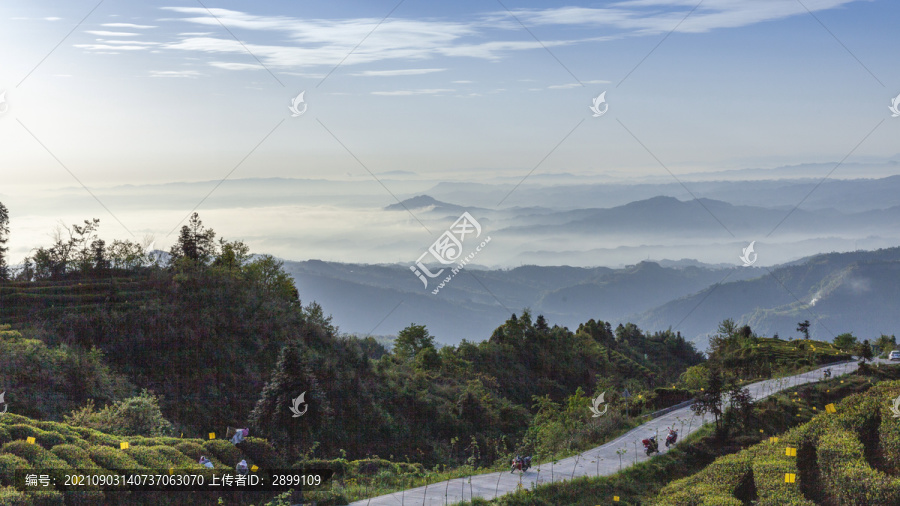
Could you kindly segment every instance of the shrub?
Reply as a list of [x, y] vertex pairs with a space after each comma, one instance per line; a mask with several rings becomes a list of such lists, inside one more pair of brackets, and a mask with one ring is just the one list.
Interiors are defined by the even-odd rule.
[[339, 457], [338, 459], [310, 459], [296, 462], [293, 467], [296, 468], [319, 469], [328, 469], [334, 472], [334, 477], [338, 478], [346, 476], [350, 467], [348, 461]]
[[24, 459], [33, 467], [37, 469], [49, 469], [53, 468], [66, 469], [71, 468], [64, 460], [37, 444], [29, 444], [24, 441], [14, 441], [4, 445], [0, 448], [0, 452], [15, 455]]
[[255, 463], [261, 467], [272, 469], [283, 469], [288, 468], [284, 459], [266, 440], [260, 438], [248, 437], [236, 446], [240, 451]]
[[[0, 486], [12, 486], [14, 479], [14, 474], [17, 469], [30, 469], [31, 467], [25, 459], [11, 454], [0, 454]], [[0, 504], [4, 504], [1, 500]]]
[[95, 446], [90, 449], [89, 456], [96, 463], [105, 469], [113, 471], [128, 470], [137, 470], [142, 468], [132, 457], [120, 450], [104, 446]]
[[33, 504], [31, 500], [27, 498], [23, 493], [10, 486], [6, 487], [0, 487], [0, 505], [7, 506], [30, 506]]
[[175, 445], [174, 448], [181, 453], [189, 458], [195, 463], [197, 463], [202, 455], [209, 453], [200, 444], [190, 441], [184, 441]]
[[193, 460], [173, 447], [165, 446], [153, 446], [152, 449], [156, 450], [159, 455], [167, 461], [170, 467], [174, 467], [178, 469], [190, 469], [199, 468], [199, 465], [197, 461]]
[[135, 446], [123, 451], [128, 455], [134, 459], [140, 465], [149, 469], [159, 471], [167, 470], [171, 466], [167, 458], [151, 447], [139, 446]]
[[172, 424], [163, 417], [159, 405], [160, 399], [144, 389], [141, 394], [115, 403], [96, 411], [92, 399], [83, 407], [74, 411], [65, 417], [66, 423], [92, 428], [115, 435], [130, 436], [142, 435], [147, 436], [160, 436], [168, 434], [171, 430]]
[[98, 467], [90, 458], [90, 456], [87, 451], [78, 446], [69, 444], [63, 444], [55, 447], [51, 450], [55, 455], [64, 460], [73, 468], [78, 469], [86, 469]]
[[241, 452], [229, 441], [216, 439], [205, 441], [203, 444], [204, 449], [219, 460], [225, 465], [233, 467], [243, 458]]

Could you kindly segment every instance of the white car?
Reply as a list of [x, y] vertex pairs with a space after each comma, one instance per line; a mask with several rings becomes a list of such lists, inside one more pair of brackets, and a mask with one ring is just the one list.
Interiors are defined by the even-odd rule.
[[894, 361], [900, 361], [900, 350], [893, 350], [895, 351], [891, 351], [888, 357], [889, 360]]

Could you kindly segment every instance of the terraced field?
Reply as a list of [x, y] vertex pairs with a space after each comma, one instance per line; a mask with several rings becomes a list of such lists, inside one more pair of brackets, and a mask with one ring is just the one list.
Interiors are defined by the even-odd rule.
[[[288, 467], [275, 450], [266, 440], [250, 437], [237, 445], [222, 439], [203, 440], [166, 437], [123, 437], [110, 435], [90, 429], [54, 422], [38, 421], [10, 413], [0, 415], [0, 505], [64, 504], [189, 504], [189, 493], [172, 493], [169, 499], [159, 493], [149, 496], [145, 493], [87, 491], [81, 492], [63, 492], [55, 491], [22, 493], [12, 487], [15, 470], [70, 469], [103, 471], [148, 470], [159, 472], [169, 469], [204, 469], [197, 463], [201, 455], [207, 456], [217, 469], [230, 470], [242, 459], [261, 469], [283, 469]], [[123, 448], [122, 442], [128, 442], [127, 447]]]
[[894, 399], [900, 397], [900, 380], [878, 384], [865, 393], [852, 396], [837, 404], [833, 413], [822, 413], [807, 423], [787, 432], [780, 437], [757, 445], [739, 453], [718, 459], [700, 473], [672, 483], [663, 489], [653, 504], [679, 506], [760, 504], [765, 505], [900, 505], [900, 420], [892, 411]]
[[15, 326], [27, 320], [50, 318], [68, 312], [94, 311], [104, 309], [132, 307], [154, 299], [157, 294], [148, 275], [117, 273], [108, 277], [94, 278], [77, 278], [55, 281], [17, 282], [0, 284], [0, 320]]

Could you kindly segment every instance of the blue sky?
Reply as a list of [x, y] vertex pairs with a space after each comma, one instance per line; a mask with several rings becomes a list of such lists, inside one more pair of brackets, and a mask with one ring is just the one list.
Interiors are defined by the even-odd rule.
[[[84, 185], [93, 188], [122, 184], [219, 180], [240, 164], [230, 177], [282, 177], [372, 180], [363, 165], [376, 174], [402, 169], [430, 179], [477, 180], [491, 176], [565, 172], [588, 176], [615, 172], [642, 175], [688, 172], [831, 161], [896, 156], [900, 118], [891, 118], [887, 108], [900, 89], [896, 31], [900, 5], [890, 0], [706, 0], [699, 5], [693, 0], [636, 0], [555, 4], [514, 1], [423, 2], [418, 0], [349, 2], [132, 2], [108, 1], [0, 3], [0, 86], [9, 108], [0, 117], [0, 164], [6, 188]], [[592, 99], [606, 90], [609, 113], [594, 119], [589, 109]], [[287, 106], [303, 90], [308, 112], [292, 118]]]

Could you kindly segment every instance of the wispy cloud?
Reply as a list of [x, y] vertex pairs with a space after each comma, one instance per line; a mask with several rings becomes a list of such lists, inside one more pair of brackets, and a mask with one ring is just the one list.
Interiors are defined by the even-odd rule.
[[608, 84], [612, 81], [604, 80], [587, 80], [580, 83], [570, 83], [555, 85], [551, 85], [546, 88], [551, 89], [566, 89], [583, 87], [583, 84]]
[[[186, 24], [207, 28], [210, 32], [185, 31], [159, 43], [162, 50], [223, 55], [243, 59], [250, 51], [262, 65], [217, 60], [209, 65], [232, 70], [272, 68], [284, 72], [316, 67], [327, 68], [340, 64], [348, 66], [395, 60], [426, 60], [441, 57], [463, 57], [497, 61], [512, 53], [669, 32], [676, 26], [679, 32], [692, 33], [742, 26], [804, 14], [806, 10], [800, 2], [788, 0], [755, 0], [751, 2], [732, 0], [704, 0], [686, 20], [685, 15], [696, 7], [696, 0], [624, 0], [601, 7], [558, 7], [539, 9], [517, 9], [511, 12], [527, 26], [556, 26], [567, 36], [561, 39], [545, 35], [538, 41], [526, 36], [507, 11], [488, 12], [461, 20], [398, 18], [303, 18], [280, 15], [258, 15], [231, 9], [192, 7], [160, 7], [174, 16], [158, 20], [167, 24]], [[356, 76], [405, 76], [444, 71], [444, 67], [361, 71]], [[807, 0], [806, 4], [812, 12], [836, 8], [858, 0]], [[146, 29], [155, 26], [130, 23], [104, 23], [103, 27]], [[90, 34], [114, 37], [132, 36], [136, 33], [93, 30]], [[240, 42], [224, 33], [222, 26], [243, 31]], [[106, 50], [103, 46], [81, 46], [87, 49]], [[573, 85], [563, 84], [552, 87], [564, 89]], [[356, 46], [363, 39], [365, 44]]]
[[374, 95], [391, 96], [427, 95], [453, 92], [456, 90], [450, 89], [417, 89], [415, 90], [406, 90], [384, 91], [374, 91], [370, 93]]
[[143, 25], [128, 23], [105, 23], [100, 26], [106, 27], [125, 28], [143, 29], [156, 28], [156, 26], [150, 25]]
[[111, 31], [93, 30], [89, 30], [84, 33], [87, 33], [100, 36], [136, 36], [140, 34], [131, 32], [119, 32]]
[[216, 62], [210, 62], [209, 65], [218, 68], [229, 70], [257, 70], [264, 68], [258, 64], [246, 63]]
[[150, 71], [151, 77], [165, 77], [188, 78], [195, 78], [202, 75], [199, 71], [191, 70], [182, 70], [180, 71]]
[[[628, 33], [643, 35], [669, 32], [677, 26], [676, 31], [684, 33], [699, 33], [724, 28], [733, 28], [800, 15], [807, 15], [807, 7], [813, 12], [835, 8], [861, 0], [828, 0], [808, 1], [803, 4], [797, 1], [767, 0], [740, 1], [730, 0], [704, 0], [692, 15], [685, 19], [685, 15], [698, 4], [698, 0], [624, 0], [603, 8], [567, 7], [544, 9], [522, 9], [511, 12], [526, 25], [575, 25], [618, 28]], [[494, 15], [498, 21], [509, 17], [507, 12], [499, 12]]]
[[446, 68], [422, 68], [418, 69], [383, 70], [379, 71], [374, 70], [358, 72], [359, 73], [352, 73], [353, 76], [403, 76], [427, 74], [446, 71]]

